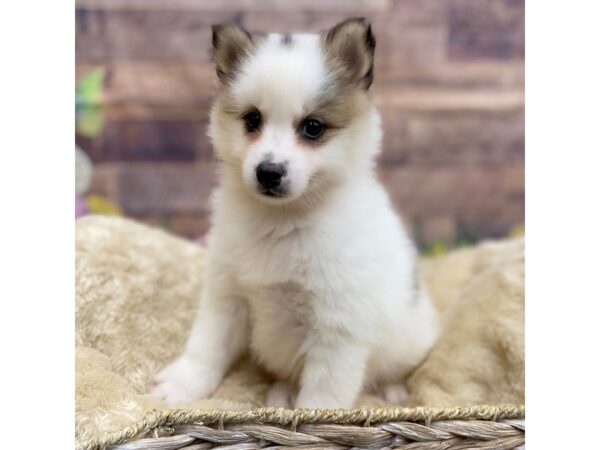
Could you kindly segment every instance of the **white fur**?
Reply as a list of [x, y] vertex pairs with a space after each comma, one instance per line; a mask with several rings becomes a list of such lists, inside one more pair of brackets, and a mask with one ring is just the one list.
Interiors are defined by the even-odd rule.
[[[297, 384], [296, 407], [351, 407], [362, 389], [380, 383], [398, 383], [420, 362], [438, 335], [435, 311], [423, 289], [414, 290], [416, 251], [373, 171], [373, 158], [379, 150], [381, 136], [379, 115], [370, 105], [361, 117], [319, 148], [308, 148], [299, 143], [292, 124], [310, 112], [310, 105], [321, 92], [322, 83], [331, 82], [316, 35], [294, 35], [292, 48], [280, 46], [280, 36], [271, 34], [253, 57], [246, 62], [231, 91], [240, 106], [254, 106], [264, 114], [264, 126], [259, 139], [249, 140], [239, 119], [217, 120], [213, 111], [210, 134], [223, 163], [220, 188], [215, 192], [213, 221], [208, 250], [208, 268], [198, 316], [183, 354], [158, 375], [154, 394], [178, 405], [211, 394], [234, 361], [247, 347], [262, 365], [280, 378]], [[265, 198], [256, 191], [255, 166], [268, 154], [277, 162], [287, 162], [291, 195], [281, 199]], [[281, 403], [291, 395], [285, 389], [275, 389], [270, 397]]]

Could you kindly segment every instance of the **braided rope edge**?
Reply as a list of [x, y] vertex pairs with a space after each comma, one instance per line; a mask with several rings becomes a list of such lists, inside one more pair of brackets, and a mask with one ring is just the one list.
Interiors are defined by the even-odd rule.
[[360, 409], [294, 409], [296, 410], [268, 407], [249, 410], [201, 410], [179, 409], [158, 411], [153, 409], [139, 421], [118, 431], [105, 433], [96, 437], [75, 443], [78, 450], [103, 450], [110, 446], [132, 440], [142, 434], [167, 427], [190, 424], [201, 422], [205, 425], [216, 424], [220, 430], [226, 425], [260, 424], [269, 425], [290, 426], [294, 433], [301, 424], [327, 424], [367, 426], [391, 422], [423, 422], [428, 428], [433, 422], [446, 421], [464, 421], [468, 420], [497, 421], [511, 419], [523, 419], [525, 415], [525, 405], [479, 405], [475, 406], [447, 408], [429, 407]]

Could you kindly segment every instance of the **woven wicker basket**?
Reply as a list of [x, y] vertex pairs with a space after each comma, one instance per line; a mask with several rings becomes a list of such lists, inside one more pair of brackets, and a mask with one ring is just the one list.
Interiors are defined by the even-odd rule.
[[500, 406], [479, 406], [459, 408], [431, 408], [427, 407], [337, 410], [293, 410], [268, 408], [240, 411], [214, 410], [183, 410], [153, 411], [140, 421], [125, 429], [77, 444], [78, 450], [177, 450], [203, 450], [217, 447], [222, 450], [245, 450], [269, 447], [275, 449], [292, 448], [334, 450], [367, 448], [372, 449], [510, 449], [525, 448], [524, 405], [504, 405]]

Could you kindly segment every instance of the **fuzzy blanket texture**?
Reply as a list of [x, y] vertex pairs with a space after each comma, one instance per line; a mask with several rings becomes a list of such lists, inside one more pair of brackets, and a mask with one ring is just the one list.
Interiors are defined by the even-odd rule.
[[[118, 430], [138, 420], [150, 409], [166, 409], [165, 405], [149, 396], [147, 391], [153, 375], [182, 350], [192, 323], [202, 285], [203, 249], [195, 244], [129, 220], [111, 217], [87, 216], [76, 223], [76, 439], [88, 439], [106, 432]], [[423, 275], [431, 295], [443, 318], [443, 330], [436, 344], [424, 362], [411, 376], [408, 383], [411, 405], [452, 406], [483, 404], [524, 403], [524, 238], [482, 244], [422, 262]], [[231, 371], [211, 398], [190, 403], [189, 408], [247, 409], [263, 406], [268, 387], [274, 381], [247, 357], [243, 357]], [[375, 407], [390, 406], [374, 395], [362, 394], [356, 407]]]

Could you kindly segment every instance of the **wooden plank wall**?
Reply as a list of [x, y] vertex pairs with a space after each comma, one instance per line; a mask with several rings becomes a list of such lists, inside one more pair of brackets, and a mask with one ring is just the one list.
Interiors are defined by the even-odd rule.
[[96, 163], [92, 191], [115, 199], [129, 215], [153, 223], [159, 223], [184, 236], [196, 236], [207, 229], [207, 199], [214, 182], [214, 163], [210, 143], [206, 136], [207, 117], [216, 82], [210, 56], [210, 24], [235, 20], [252, 31], [320, 31], [349, 16], [366, 16], [372, 21], [377, 40], [374, 94], [383, 117], [385, 134], [379, 172], [397, 206], [424, 245], [439, 240], [453, 242], [459, 237], [466, 239], [503, 236], [524, 221], [524, 3], [520, 0], [110, 0], [76, 0], [76, 74], [78, 78], [93, 68], [102, 67], [107, 73], [102, 101], [105, 121], [102, 133], [95, 138], [75, 137]]

